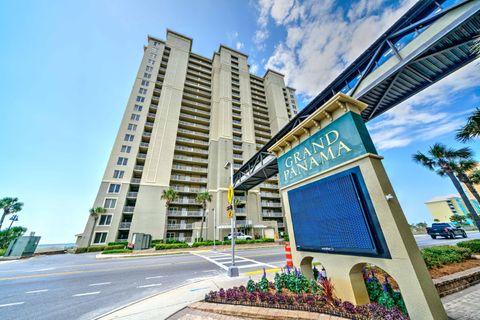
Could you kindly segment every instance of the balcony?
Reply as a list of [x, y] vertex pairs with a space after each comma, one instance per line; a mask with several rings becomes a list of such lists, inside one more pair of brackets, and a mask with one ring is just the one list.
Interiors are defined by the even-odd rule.
[[209, 130], [209, 127], [210, 126], [206, 125], [184, 121], [180, 120], [179, 123], [181, 125], [188, 127], [195, 128], [207, 131]]
[[207, 146], [209, 145], [208, 141], [201, 140], [188, 138], [182, 137], [177, 137], [176, 140], [178, 142], [183, 142], [189, 144], [199, 145], [202, 146]]
[[202, 205], [195, 200], [196, 199], [190, 198], [178, 198], [171, 202], [171, 204], [175, 204], [179, 205], [183, 204], [198, 205]]
[[251, 226], [253, 224], [252, 221], [253, 220], [236, 220], [236, 227], [242, 227]]
[[175, 148], [175, 150], [183, 152], [201, 154], [208, 155], [208, 150], [204, 149], [197, 148], [191, 147], [182, 146], [176, 145]]
[[233, 145], [233, 149], [238, 150], [242, 150], [242, 146], [240, 145]]
[[188, 93], [183, 93], [183, 98], [190, 100], [201, 102], [207, 105], [210, 105], [210, 99], [206, 98], [202, 96], [197, 95]]
[[270, 127], [268, 126], [257, 123], [256, 124], [255, 122], [254, 127], [259, 129], [263, 129], [267, 131], [270, 131]]
[[143, 171], [144, 167], [143, 165], [135, 165], [134, 167], [134, 171]]
[[168, 224], [167, 227], [168, 230], [192, 230], [193, 228], [193, 224]]
[[[190, 86], [197, 87], [202, 89], [208, 92], [211, 92], [211, 87], [200, 82], [195, 82], [200, 79], [199, 78], [195, 78], [196, 81], [189, 80], [189, 78], [187, 75], [187, 80], [184, 82]], [[193, 76], [192, 78], [194, 78]]]
[[146, 159], [147, 155], [148, 154], [142, 153], [138, 153], [137, 156], [137, 158], [142, 159]]
[[126, 197], [129, 198], [133, 198], [133, 199], [137, 198], [138, 194], [138, 192], [128, 192]]
[[280, 198], [280, 194], [279, 193], [275, 193], [261, 192], [260, 195], [261, 197], [270, 198]]
[[130, 229], [131, 223], [132, 222], [120, 222], [119, 227], [119, 229]]
[[238, 159], [243, 159], [243, 156], [239, 154], [233, 154], [233, 158]]
[[200, 72], [196, 71], [192, 69], [187, 69], [187, 79], [193, 80], [196, 81], [201, 82], [206, 85], [209, 85], [211, 81], [211, 77]]
[[206, 125], [208, 126], [210, 122], [210, 119], [208, 118], [196, 116], [188, 114], [182, 112], [180, 113], [180, 117], [183, 121], [184, 119], [189, 120], [191, 120], [196, 122], [200, 122], [204, 125]]
[[276, 184], [263, 183], [259, 185], [260, 188], [273, 189], [277, 189], [278, 191], [278, 185]]
[[167, 212], [167, 216], [172, 217], [201, 217], [203, 212], [201, 211], [203, 210], [170, 210]]
[[173, 158], [176, 160], [188, 162], [199, 163], [208, 163], [208, 159], [195, 157], [181, 155], [175, 154]]
[[184, 186], [186, 187], [173, 186], [173, 189], [177, 191], [178, 192], [195, 193], [199, 193], [207, 191], [207, 189], [205, 188], [196, 188], [190, 187]]
[[132, 178], [131, 180], [131, 184], [140, 184], [141, 178]]
[[199, 132], [191, 130], [179, 128], [177, 131], [177, 133], [186, 134], [184, 135], [189, 135], [197, 137], [202, 137], [209, 138], [209, 134], [203, 133], [204, 132]]
[[184, 166], [180, 165], [175, 165], [175, 164], [172, 166], [173, 170], [177, 170], [181, 171], [192, 172], [207, 173], [209, 169], [201, 167]]
[[149, 143], [147, 142], [141, 142], [140, 145], [140, 147], [147, 148], [149, 147]]
[[282, 218], [283, 218], [283, 212], [262, 212], [262, 216], [265, 217]]
[[155, 118], [156, 117], [156, 113], [149, 112], [147, 115], [148, 118]]
[[204, 99], [210, 99], [211, 97], [211, 96], [210, 92], [203, 89], [194, 87], [194, 86], [187, 83], [186, 83], [184, 88], [184, 92], [188, 92], [188, 93], [201, 95]]
[[151, 132], [143, 132], [142, 136], [145, 137], [146, 137], [150, 138], [152, 134]]
[[262, 200], [261, 205], [263, 207], [267, 207], [278, 208], [282, 208], [282, 204], [279, 202], [263, 202]]
[[153, 128], [154, 124], [153, 122], [147, 121], [146, 123], [145, 121], [145, 126], [148, 127]]
[[182, 106], [181, 109], [182, 112], [189, 114], [197, 115], [201, 115], [203, 117], [210, 118], [210, 112], [186, 106]]
[[134, 211], [134, 206], [124, 206], [123, 211], [123, 213], [133, 213]]
[[285, 223], [277, 223], [278, 228], [285, 228]]
[[191, 63], [189, 63], [188, 66], [188, 68], [196, 71], [199, 71], [205, 74], [211, 75], [211, 69], [206, 67], [204, 67]]
[[207, 178], [198, 177], [194, 177], [181, 175], [172, 175], [171, 178], [171, 180], [179, 181], [198, 182], [205, 183], [207, 182]]

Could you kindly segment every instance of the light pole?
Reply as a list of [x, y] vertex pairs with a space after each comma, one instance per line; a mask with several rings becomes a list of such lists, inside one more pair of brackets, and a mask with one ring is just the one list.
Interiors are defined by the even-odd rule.
[[217, 230], [216, 223], [216, 217], [215, 208], [212, 208], [213, 216], [213, 224], [214, 224], [213, 228], [214, 232], [213, 243], [213, 250], [216, 251], [216, 234]]
[[239, 276], [239, 272], [238, 268], [235, 264], [235, 215], [233, 207], [234, 200], [233, 187], [233, 164], [229, 162], [227, 162], [224, 167], [226, 170], [230, 169], [230, 182], [229, 191], [231, 187], [232, 188], [232, 192], [231, 197], [229, 200], [229, 205], [232, 213], [231, 216], [231, 242], [232, 258], [232, 262], [228, 269], [228, 276], [231, 277], [235, 277]]

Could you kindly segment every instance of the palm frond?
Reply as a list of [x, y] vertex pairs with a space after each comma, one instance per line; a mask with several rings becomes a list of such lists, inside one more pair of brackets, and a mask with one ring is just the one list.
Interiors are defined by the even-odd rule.
[[480, 108], [476, 108], [476, 109], [472, 114], [467, 120], [467, 122], [464, 127], [457, 131], [456, 138], [458, 141], [465, 142], [469, 141], [474, 138], [478, 137], [480, 134]]

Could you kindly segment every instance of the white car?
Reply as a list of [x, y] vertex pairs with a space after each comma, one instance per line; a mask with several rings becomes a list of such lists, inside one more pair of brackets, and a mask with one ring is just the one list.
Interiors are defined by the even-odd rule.
[[[235, 239], [238, 240], [251, 240], [253, 239], [252, 236], [246, 235], [244, 233], [240, 232], [236, 232], [235, 235]], [[232, 237], [230, 233], [227, 238], [228, 240], [232, 240]]]

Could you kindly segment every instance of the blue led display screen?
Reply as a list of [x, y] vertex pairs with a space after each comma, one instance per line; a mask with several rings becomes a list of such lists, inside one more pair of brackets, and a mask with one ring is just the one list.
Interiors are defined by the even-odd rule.
[[356, 255], [389, 257], [388, 250], [386, 244], [359, 168], [354, 168], [289, 191], [288, 196], [297, 250]]

